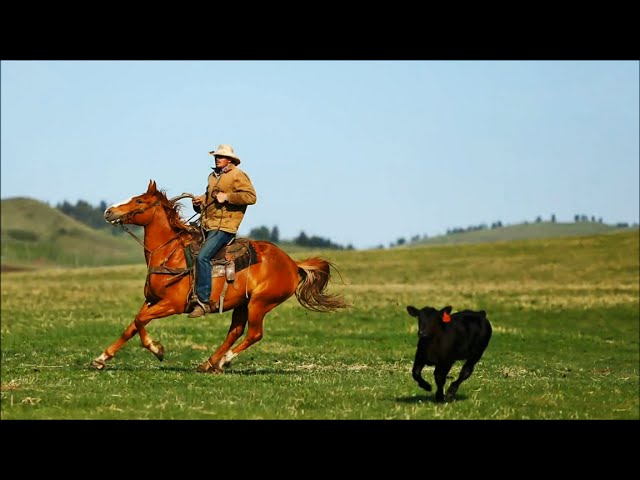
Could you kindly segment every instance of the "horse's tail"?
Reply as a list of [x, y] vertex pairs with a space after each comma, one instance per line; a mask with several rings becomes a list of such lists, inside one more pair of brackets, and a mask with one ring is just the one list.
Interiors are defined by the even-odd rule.
[[328, 284], [331, 276], [330, 268], [335, 266], [327, 261], [317, 257], [313, 257], [302, 261], [296, 262], [300, 278], [300, 282], [295, 293], [296, 297], [301, 305], [310, 310], [321, 312], [329, 312], [348, 307], [341, 296], [333, 294], [326, 294], [324, 291]]

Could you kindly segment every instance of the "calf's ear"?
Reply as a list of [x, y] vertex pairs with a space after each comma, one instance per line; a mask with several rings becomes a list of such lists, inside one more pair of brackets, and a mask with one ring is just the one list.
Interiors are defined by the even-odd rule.
[[445, 313], [450, 314], [452, 310], [452, 306], [448, 306], [444, 307], [441, 311], [442, 312], [447, 312]]
[[413, 316], [416, 317], [420, 316], [419, 315], [419, 311], [413, 306], [407, 306], [406, 308], [408, 313]]

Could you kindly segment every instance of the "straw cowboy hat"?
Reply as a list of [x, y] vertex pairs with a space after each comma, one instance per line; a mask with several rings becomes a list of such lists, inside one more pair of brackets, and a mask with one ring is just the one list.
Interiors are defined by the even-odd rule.
[[240, 164], [241, 162], [240, 158], [236, 156], [236, 155], [232, 146], [228, 144], [220, 144], [217, 150], [211, 151], [208, 153], [214, 156], [222, 156], [230, 158], [232, 163], [236, 165]]

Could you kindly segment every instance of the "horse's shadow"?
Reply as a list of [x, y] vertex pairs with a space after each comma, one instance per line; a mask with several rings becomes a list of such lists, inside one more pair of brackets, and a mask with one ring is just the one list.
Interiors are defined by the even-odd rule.
[[238, 375], [244, 376], [263, 375], [289, 375], [297, 373], [297, 371], [292, 369], [291, 370], [283, 369], [271, 369], [249, 370], [236, 370], [230, 369], [225, 371], [225, 374]]
[[[200, 375], [203, 373], [197, 371], [197, 365], [187, 366], [175, 366], [161, 365], [151, 369], [149, 366], [121, 365], [106, 365], [102, 371], [123, 372], [159, 371], [171, 372], [192, 373]], [[233, 368], [227, 367], [224, 372], [224, 375], [238, 375], [242, 376], [265, 375], [290, 375], [297, 372], [292, 369], [272, 369], [268, 368], [252, 369], [244, 369], [234, 370]], [[89, 365], [76, 365], [74, 368], [87, 371], [97, 371]]]

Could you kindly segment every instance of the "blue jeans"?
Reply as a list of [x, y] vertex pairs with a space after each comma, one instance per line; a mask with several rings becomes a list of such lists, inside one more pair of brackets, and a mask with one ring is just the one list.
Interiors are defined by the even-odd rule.
[[196, 286], [196, 293], [201, 302], [208, 303], [211, 294], [212, 284], [212, 271], [211, 260], [220, 249], [225, 245], [234, 237], [233, 233], [226, 232], [218, 230], [207, 231], [207, 237], [197, 257]]

